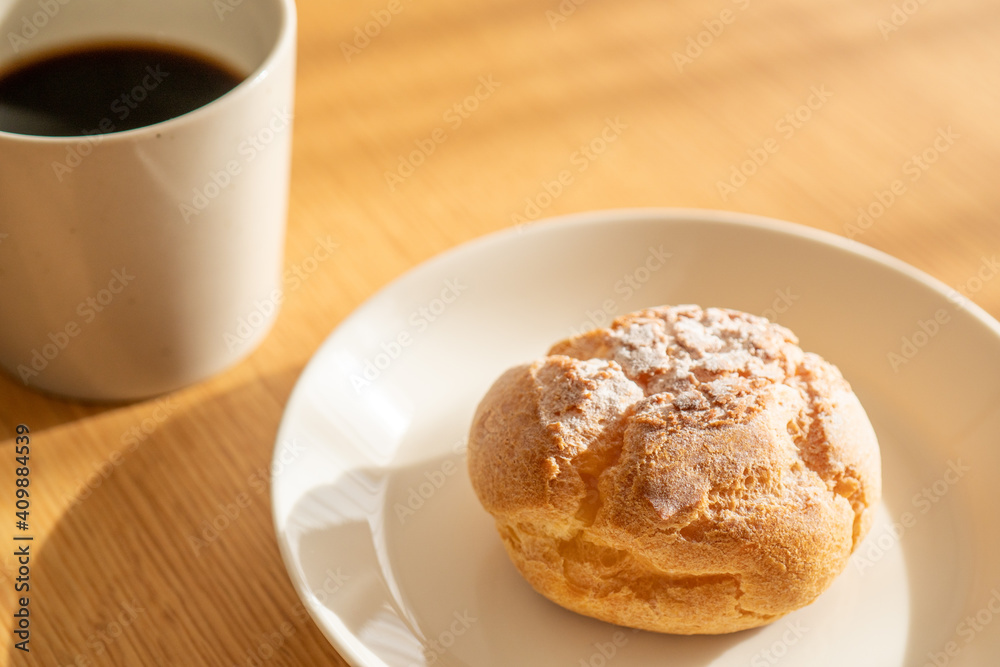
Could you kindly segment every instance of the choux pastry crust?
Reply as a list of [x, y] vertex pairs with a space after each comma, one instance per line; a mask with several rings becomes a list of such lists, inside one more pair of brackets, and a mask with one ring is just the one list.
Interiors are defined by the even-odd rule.
[[545, 358], [504, 372], [481, 401], [471, 428], [468, 463], [474, 491], [494, 520], [511, 561], [536, 591], [567, 609], [613, 623], [667, 634], [726, 633], [764, 625], [814, 601], [844, 569], [853, 550], [869, 530], [880, 495], [880, 457], [876, 436], [861, 404], [835, 366], [800, 348], [792, 332], [763, 318], [732, 310], [686, 306], [650, 308], [620, 317], [609, 326], [556, 343]]

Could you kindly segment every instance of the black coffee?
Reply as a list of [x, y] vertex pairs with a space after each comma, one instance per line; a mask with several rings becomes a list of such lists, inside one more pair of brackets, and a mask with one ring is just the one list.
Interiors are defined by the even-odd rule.
[[45, 136], [71, 136], [124, 131], [153, 124], [176, 117], [205, 105], [234, 88], [244, 77], [225, 66], [204, 56], [178, 49], [144, 44], [115, 44], [91, 46], [53, 54], [18, 65], [0, 74], [0, 130], [14, 133]]

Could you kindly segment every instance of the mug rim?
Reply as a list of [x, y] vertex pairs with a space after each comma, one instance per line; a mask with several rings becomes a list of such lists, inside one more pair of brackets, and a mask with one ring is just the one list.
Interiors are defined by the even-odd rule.
[[144, 134], [155, 134], [178, 125], [197, 122], [200, 116], [213, 111], [221, 104], [233, 103], [265, 80], [279, 58], [289, 49], [294, 51], [297, 28], [297, 10], [295, 0], [271, 0], [277, 4], [281, 13], [277, 36], [260, 65], [243, 78], [236, 86], [222, 95], [199, 107], [179, 115], [145, 126], [113, 132], [59, 136], [25, 134], [0, 130], [0, 142], [40, 143], [49, 145], [74, 144], [90, 140], [100, 144], [139, 139]]

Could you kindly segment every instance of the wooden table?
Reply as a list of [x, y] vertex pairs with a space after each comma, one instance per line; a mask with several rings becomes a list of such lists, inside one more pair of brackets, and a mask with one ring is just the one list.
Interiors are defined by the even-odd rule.
[[[0, 633], [4, 659], [16, 665], [345, 665], [299, 606], [275, 544], [266, 481], [275, 432], [296, 378], [320, 343], [360, 303], [402, 272], [452, 246], [523, 220], [590, 209], [639, 206], [722, 208], [768, 215], [855, 237], [960, 288], [993, 315], [1000, 317], [1000, 280], [977, 282], [976, 273], [1000, 251], [1000, 7], [993, 0], [765, 1], [557, 0], [541, 3], [500, 0], [362, 0], [350, 3], [301, 0], [299, 73], [287, 263], [299, 280], [288, 280], [284, 310], [271, 336], [247, 361], [220, 376], [158, 400], [126, 405], [83, 405], [38, 395], [11, 379], [0, 379], [0, 517], [13, 517], [14, 425], [29, 424], [33, 440], [32, 481], [31, 654], [13, 650], [11, 632]], [[17, 563], [6, 545], [0, 552], [0, 592], [5, 628], [11, 628]], [[574, 176], [556, 197], [543, 194], [564, 169]], [[207, 526], [229, 512], [229, 525], [216, 535]], [[331, 257], [318, 250], [326, 243], [339, 245]]]

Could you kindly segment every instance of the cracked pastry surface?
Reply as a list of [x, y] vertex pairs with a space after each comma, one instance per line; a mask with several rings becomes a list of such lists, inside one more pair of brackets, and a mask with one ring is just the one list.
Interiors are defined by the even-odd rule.
[[880, 494], [880, 460], [877, 439], [862, 406], [836, 367], [799, 347], [794, 333], [762, 318], [732, 310], [677, 306], [646, 309], [617, 318], [610, 326], [555, 343], [545, 358], [506, 371], [487, 392], [474, 417], [469, 440], [469, 473], [478, 498], [494, 519], [511, 561], [537, 591], [565, 608], [613, 623], [654, 631], [683, 634], [731, 632], [763, 625], [814, 601], [846, 566], [850, 554], [869, 529]]

